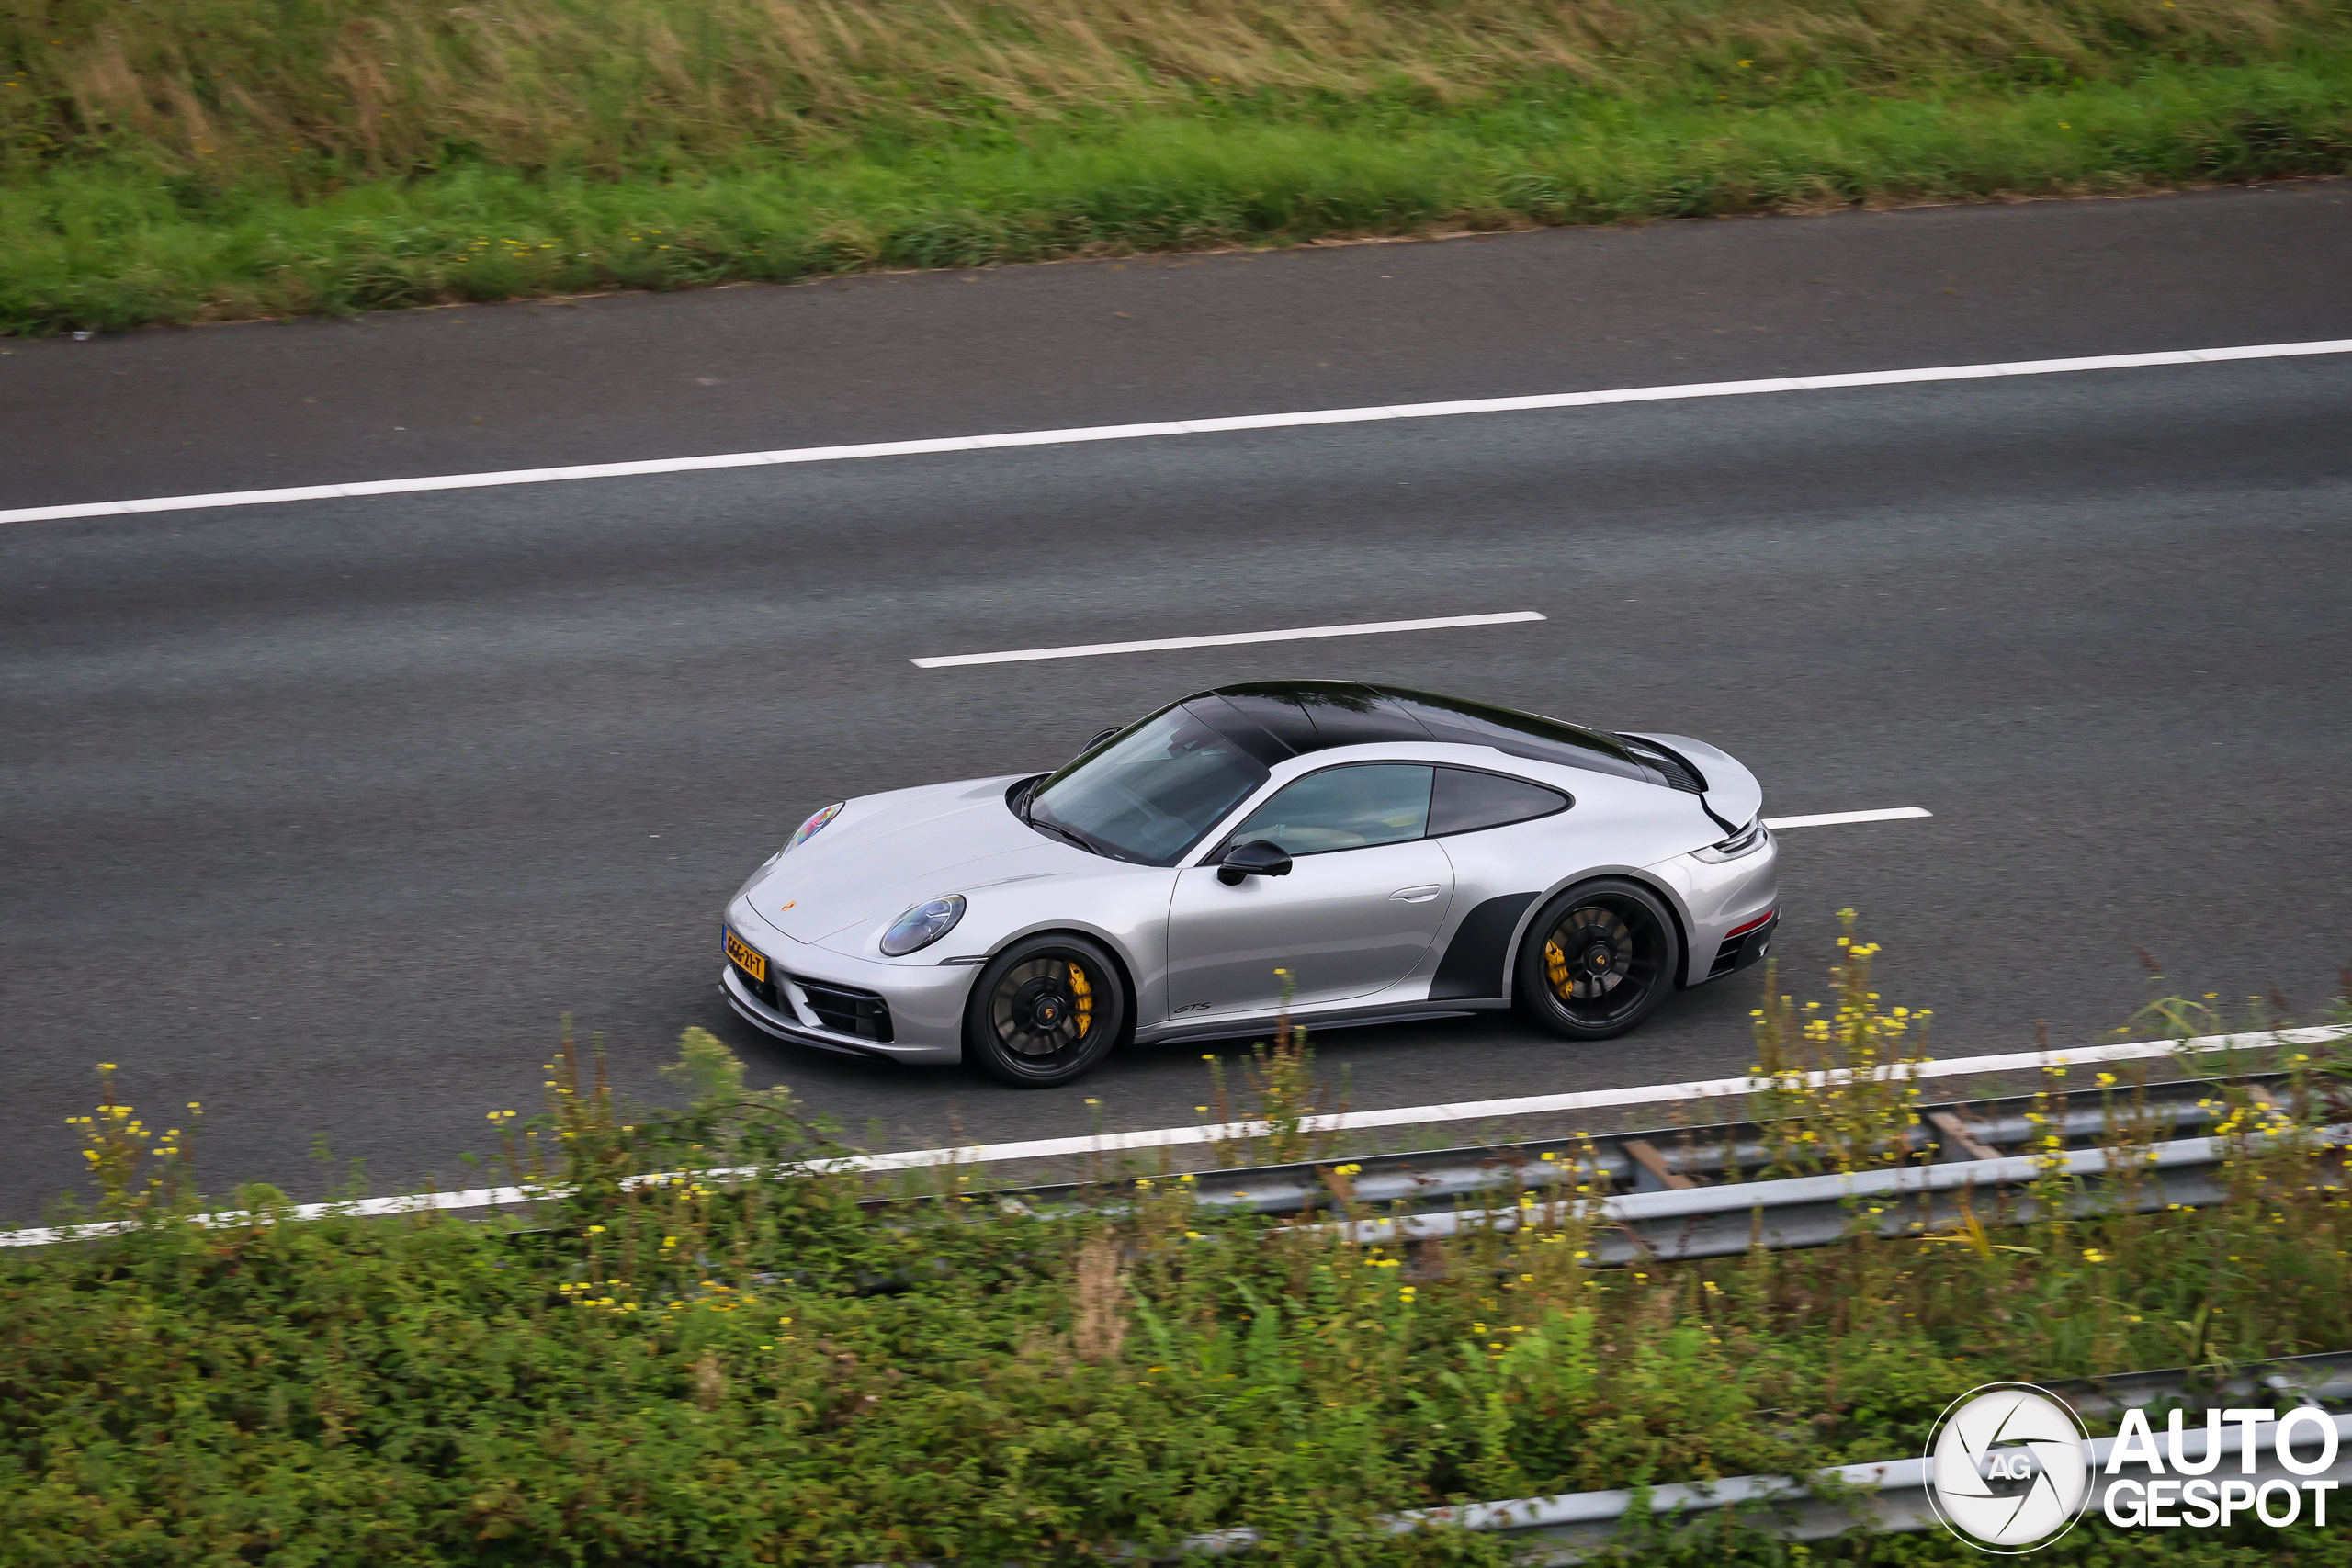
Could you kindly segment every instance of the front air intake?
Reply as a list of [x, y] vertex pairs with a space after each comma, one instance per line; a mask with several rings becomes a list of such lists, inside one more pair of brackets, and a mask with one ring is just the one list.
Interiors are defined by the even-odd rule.
[[807, 998], [810, 1010], [824, 1026], [838, 1032], [859, 1037], [880, 1043], [890, 1043], [895, 1036], [887, 1002], [878, 993], [795, 976], [791, 977]]

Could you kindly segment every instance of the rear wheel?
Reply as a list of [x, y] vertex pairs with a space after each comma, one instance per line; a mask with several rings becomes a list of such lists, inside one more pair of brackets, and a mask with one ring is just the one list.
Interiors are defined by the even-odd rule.
[[1636, 882], [1609, 878], [1567, 890], [1545, 905], [1522, 941], [1517, 965], [1517, 996], [1521, 1005], [1555, 1032], [1571, 1039], [1602, 1040], [1629, 1031], [1653, 1012], [1673, 988], [1682, 956], [1674, 921], [1657, 896]]
[[1129, 1022], [1129, 1002], [1117, 968], [1101, 946], [1082, 937], [1048, 934], [1016, 942], [984, 967], [967, 1000], [964, 1030], [966, 1060], [992, 1077], [1018, 1087], [1051, 1087], [1071, 1081], [1091, 1068], [1123, 1034]]

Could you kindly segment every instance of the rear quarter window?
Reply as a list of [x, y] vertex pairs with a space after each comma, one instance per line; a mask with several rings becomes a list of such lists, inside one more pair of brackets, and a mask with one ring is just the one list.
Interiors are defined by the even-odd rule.
[[1427, 830], [1431, 837], [1473, 831], [1544, 817], [1566, 809], [1571, 804], [1568, 795], [1557, 790], [1528, 781], [1467, 769], [1438, 767], [1432, 791]]

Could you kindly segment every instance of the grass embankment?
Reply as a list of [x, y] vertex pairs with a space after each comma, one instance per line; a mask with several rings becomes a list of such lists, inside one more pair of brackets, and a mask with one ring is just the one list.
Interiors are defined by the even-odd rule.
[[1508, 0], [1431, 6], [1394, 0], [1198, 0], [1173, 7], [1103, 0], [1013, 0], [981, 7], [863, 0], [516, 0], [492, 7], [314, 0], [10, 0], [0, 32], [0, 330], [23, 332], [745, 278], [782, 280], [873, 266], [957, 266], [1067, 254], [1431, 228], [1603, 221], [2017, 192], [2092, 192], [2352, 168], [2352, 6], [2340, 0], [1765, 0], [1558, 6]]
[[[795, 1168], [741, 1184], [690, 1174], [820, 1149], [781, 1092], [747, 1093], [722, 1046], [690, 1034], [679, 1072], [702, 1083], [694, 1111], [624, 1118], [565, 1051], [541, 1119], [503, 1125], [514, 1175], [579, 1182], [546, 1230], [520, 1235], [431, 1214], [392, 1223], [273, 1219], [268, 1191], [240, 1192], [259, 1213], [226, 1227], [192, 1224], [172, 1137], [111, 1100], [84, 1129], [108, 1214], [142, 1221], [125, 1234], [0, 1263], [0, 1563], [1040, 1562], [1135, 1546], [1164, 1552], [1192, 1531], [1251, 1523], [1272, 1543], [1247, 1561], [1373, 1563], [1501, 1561], [1491, 1537], [1349, 1538], [1347, 1528], [1385, 1511], [1444, 1502], [1767, 1472], [1913, 1453], [1944, 1402], [1979, 1382], [2239, 1359], [2352, 1345], [2352, 1202], [2317, 1151], [2247, 1146], [2218, 1207], [1986, 1228], [1683, 1266], [1589, 1269], [1583, 1220], [1556, 1207], [1516, 1237], [1475, 1234], [1407, 1258], [1259, 1219], [1206, 1219], [1180, 1179], [1125, 1179], [1127, 1209], [1072, 1222], [1021, 1218], [956, 1188], [877, 1208], [855, 1178]], [[1783, 1169], [1836, 1168], [1888, 1157], [1883, 1133], [1908, 1113], [1901, 1087], [1772, 1097], [1766, 1123]], [[2094, 1522], [2046, 1553], [2051, 1562], [2352, 1562], [2352, 1531], [2117, 1534]], [[1760, 1024], [1767, 1066], [1887, 1060], [1911, 1026], [1869, 996], [1865, 950], [1819, 1023], [1777, 1007]], [[1815, 1547], [1815, 1556], [1874, 1562], [1973, 1562], [1973, 1550], [1928, 1535]], [[1788, 1562], [1784, 1548], [1714, 1533], [1647, 1550], [1649, 1561]], [[2332, 1080], [2298, 1058], [2307, 1114], [2341, 1116]], [[2116, 1086], [2113, 1136], [2131, 1140], [2130, 1088]], [[2245, 1135], [2271, 1114], [2247, 1103], [2222, 1134]]]

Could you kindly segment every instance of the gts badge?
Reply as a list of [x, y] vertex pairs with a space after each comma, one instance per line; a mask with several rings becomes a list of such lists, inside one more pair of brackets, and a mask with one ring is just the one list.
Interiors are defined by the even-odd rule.
[[1206, 1002], [1200, 1002], [1173, 1010], [1171, 1016], [1208, 1010], [1210, 1004]]

